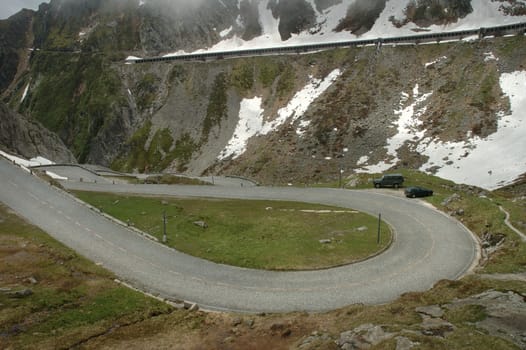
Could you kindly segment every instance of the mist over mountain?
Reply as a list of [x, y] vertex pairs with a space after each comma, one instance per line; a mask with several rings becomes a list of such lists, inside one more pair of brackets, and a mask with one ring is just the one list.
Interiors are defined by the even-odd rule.
[[[192, 174], [217, 173], [251, 176], [267, 183], [312, 182], [336, 179], [341, 170], [347, 178], [357, 171], [381, 172], [400, 167], [416, 168], [463, 182], [472, 181], [463, 170], [484, 164], [483, 174], [492, 173], [477, 184], [492, 188], [511, 181], [526, 171], [526, 165], [497, 140], [520, 139], [524, 129], [520, 92], [526, 59], [524, 37], [519, 36], [439, 44], [376, 48], [349, 48], [296, 56], [256, 57], [221, 61], [125, 65], [126, 56], [144, 57], [188, 52], [228, 50], [383, 37], [486, 27], [526, 21], [526, 8], [522, 2], [498, 0], [477, 1], [427, 0], [219, 0], [215, 1], [121, 0], [54, 0], [35, 11], [26, 10], [0, 23], [0, 94], [11, 109], [41, 124], [58, 136], [79, 161], [106, 165], [122, 171], [174, 171]], [[490, 159], [480, 160], [480, 151], [495, 148]], [[508, 159], [498, 158], [498, 151], [512, 154]]]

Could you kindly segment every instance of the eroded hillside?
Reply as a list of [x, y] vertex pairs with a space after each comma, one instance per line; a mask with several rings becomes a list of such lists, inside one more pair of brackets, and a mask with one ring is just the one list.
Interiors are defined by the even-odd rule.
[[[443, 141], [461, 141], [473, 137], [486, 137], [496, 131], [499, 117], [509, 112], [510, 102], [498, 83], [501, 74], [521, 70], [526, 63], [524, 36], [471, 42], [375, 48], [371, 47], [336, 50], [307, 55], [278, 56], [199, 62], [126, 65], [121, 61], [94, 54], [35, 52], [26, 84], [20, 84], [11, 101], [19, 101], [28, 83], [30, 87], [19, 108], [60, 135], [81, 161], [110, 165], [115, 169], [129, 171], [160, 171], [229, 173], [254, 177], [264, 182], [310, 182], [337, 177], [340, 168], [346, 173], [381, 162], [390, 162], [393, 166], [420, 167], [427, 161], [416, 146], [424, 136]], [[408, 106], [419, 119], [411, 127], [413, 131], [423, 133], [415, 142], [406, 139], [394, 152], [389, 150], [390, 139], [398, 133], [400, 115]], [[238, 123], [246, 102], [259, 98], [254, 117], [261, 128], [238, 136]], [[222, 153], [233, 137], [246, 138], [246, 151], [229, 154]], [[319, 84], [326, 84], [323, 90], [315, 90]], [[330, 83], [326, 78], [337, 71]]]

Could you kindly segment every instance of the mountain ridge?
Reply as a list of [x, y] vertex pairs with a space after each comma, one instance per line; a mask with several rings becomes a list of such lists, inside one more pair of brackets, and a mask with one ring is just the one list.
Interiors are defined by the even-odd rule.
[[[525, 70], [523, 37], [408, 47], [344, 49], [304, 55], [236, 59], [227, 61], [136, 65], [124, 66], [124, 58], [131, 54], [210, 49], [257, 44], [268, 35], [267, 44], [276, 38], [284, 45], [295, 40], [329, 38], [326, 29], [331, 28], [335, 18], [351, 18], [342, 34], [353, 38], [352, 29], [364, 36], [377, 34], [385, 25], [395, 29], [393, 18], [403, 20], [404, 11], [398, 5], [410, 2], [400, 0], [378, 1], [357, 24], [350, 9], [362, 6], [363, 2], [296, 0], [285, 7], [276, 1], [240, 1], [196, 2], [184, 11], [174, 6], [161, 13], [151, 6], [153, 1], [54, 0], [27, 14], [31, 20], [4, 45], [5, 49], [15, 50], [10, 43], [29, 33], [34, 49], [27, 54], [20, 50], [17, 58], [3, 58], [0, 64], [18, 68], [16, 74], [1, 78], [3, 97], [10, 107], [39, 122], [59, 136], [81, 162], [91, 162], [129, 171], [176, 171], [199, 175], [205, 173], [235, 173], [274, 183], [326, 181], [337, 177], [343, 162], [345, 177], [356, 171], [382, 171], [399, 166], [420, 168], [432, 157], [424, 146], [453, 141], [456, 148], [476, 147], [475, 138], [486, 139], [499, 130], [499, 121], [511, 113], [509, 96], [502, 89], [502, 75]], [[515, 3], [490, 1], [473, 3], [451, 16], [443, 30], [451, 30], [469, 25], [488, 11], [488, 21], [477, 23], [480, 27], [499, 19], [505, 22], [522, 18], [505, 16], [499, 6], [519, 6]], [[255, 133], [247, 141], [245, 154], [234, 157], [220, 157], [229, 144], [244, 137], [239, 125], [243, 113], [256, 113], [246, 122], [277, 126], [267, 134]], [[401, 28], [414, 33], [414, 18], [427, 18], [432, 12], [416, 13], [427, 1], [414, 2], [416, 11], [406, 11], [411, 20]], [[462, 163], [460, 157], [428, 165], [421, 170], [435, 172]], [[285, 13], [294, 13], [292, 3], [298, 3], [298, 17], [280, 29], [277, 19]], [[342, 72], [324, 91], [315, 90], [336, 68]], [[444, 21], [444, 11], [439, 11], [424, 24]], [[406, 118], [414, 123], [409, 128], [401, 120], [409, 107], [414, 113]], [[314, 98], [299, 98], [308, 93], [320, 93]], [[449, 8], [450, 2], [441, 0], [441, 9]], [[369, 18], [378, 18], [367, 32]], [[11, 20], [0, 22], [0, 28], [13, 24]], [[436, 30], [435, 24], [418, 30]], [[523, 165], [514, 163], [513, 167], [525, 170]], [[413, 136], [416, 142], [400, 137]], [[337, 10], [344, 14], [331, 17]]]

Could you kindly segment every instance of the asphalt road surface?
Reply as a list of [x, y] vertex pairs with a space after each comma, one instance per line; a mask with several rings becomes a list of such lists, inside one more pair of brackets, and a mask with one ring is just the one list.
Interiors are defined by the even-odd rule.
[[103, 217], [63, 192], [34, 177], [0, 158], [0, 200], [52, 236], [93, 261], [101, 264], [131, 285], [170, 300], [182, 300], [194, 302], [204, 309], [254, 312], [325, 311], [356, 303], [374, 304], [391, 301], [405, 292], [427, 290], [440, 279], [456, 279], [468, 271], [478, 257], [478, 246], [472, 235], [457, 221], [440, 213], [421, 202], [374, 192], [333, 189], [316, 189], [248, 187], [139, 185], [120, 185], [71, 182], [65, 183], [69, 188], [128, 193], [231, 198], [290, 200], [333, 205], [360, 210], [375, 215], [379, 213], [395, 229], [395, 240], [387, 251], [371, 259], [355, 264], [326, 270], [297, 272], [278, 272], [247, 269], [217, 264], [183, 254], [146, 238]]

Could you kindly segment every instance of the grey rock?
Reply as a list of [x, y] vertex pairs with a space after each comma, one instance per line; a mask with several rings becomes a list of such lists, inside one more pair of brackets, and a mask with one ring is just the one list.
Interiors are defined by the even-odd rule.
[[422, 333], [423, 335], [444, 337], [455, 329], [452, 324], [442, 319], [438, 318], [432, 318], [426, 315], [423, 315], [423, 321], [421, 325]]
[[445, 199], [441, 204], [443, 206], [447, 206], [453, 202], [457, 201], [461, 199], [461, 196], [457, 193], [455, 193]]
[[318, 241], [320, 242], [318, 243], [324, 244], [328, 244], [332, 243], [332, 240], [330, 239], [323, 239]]
[[396, 350], [409, 350], [416, 346], [420, 345], [419, 344], [418, 342], [413, 342], [409, 339], [405, 337], [401, 336], [395, 338], [397, 342], [396, 345]]
[[0, 148], [12, 153], [22, 156], [29, 159], [38, 156], [42, 156], [55, 162], [72, 163], [76, 163], [76, 159], [57, 135], [47, 129], [38, 122], [27, 118], [10, 110], [3, 102], [0, 102], [0, 139]]
[[482, 329], [492, 336], [503, 338], [514, 343], [520, 348], [526, 348], [526, 340], [524, 336], [526, 333], [526, 303], [524, 295], [511, 291], [506, 292], [502, 291], [489, 290], [480, 294], [468, 298], [456, 300], [450, 304], [443, 306], [449, 309], [453, 309], [469, 305], [476, 305], [484, 307], [485, 318], [475, 323], [476, 327]]
[[197, 221], [193, 222], [193, 224], [200, 227], [204, 229], [208, 228], [208, 224], [204, 221], [200, 220], [201, 221]]
[[364, 324], [352, 330], [341, 333], [339, 339], [335, 342], [342, 349], [367, 349], [384, 341], [394, 337], [394, 333], [385, 332], [382, 327], [382, 326], [370, 324]]
[[443, 316], [444, 312], [444, 311], [440, 306], [436, 305], [432, 305], [430, 306], [416, 307], [415, 311], [421, 314], [424, 314], [435, 318], [439, 318]]
[[25, 289], [21, 290], [7, 293], [9, 294], [7, 295], [12, 298], [19, 298], [19, 299], [27, 297], [32, 295], [33, 293], [34, 292], [30, 289]]
[[27, 278], [27, 281], [32, 284], [36, 284], [38, 283], [37, 279], [31, 276], [32, 277]]

